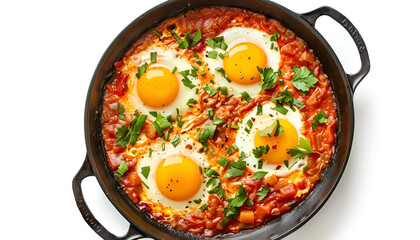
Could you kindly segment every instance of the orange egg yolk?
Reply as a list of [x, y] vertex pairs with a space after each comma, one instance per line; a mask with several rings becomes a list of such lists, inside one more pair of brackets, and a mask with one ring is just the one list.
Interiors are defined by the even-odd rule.
[[[292, 157], [286, 153], [287, 151], [292, 148], [298, 144], [298, 134], [296, 129], [289, 121], [282, 119], [278, 119], [279, 123], [282, 127], [283, 133], [275, 138], [274, 134], [275, 128], [271, 137], [267, 136], [260, 136], [257, 134], [255, 134], [254, 142], [256, 147], [269, 145], [270, 147], [268, 153], [263, 155], [261, 158], [264, 161], [271, 164], [283, 164], [284, 160], [288, 160]], [[264, 129], [256, 129], [259, 131]]]
[[229, 56], [224, 58], [224, 69], [227, 77], [236, 83], [244, 85], [248, 85], [258, 83], [262, 80], [261, 79], [257, 66], [263, 69], [266, 67], [266, 54], [261, 48], [254, 44], [248, 42], [244, 42], [233, 46], [229, 52]]
[[181, 201], [189, 199], [195, 195], [198, 191], [202, 183], [202, 175], [197, 164], [192, 160], [186, 157], [182, 156], [172, 156], [162, 161], [158, 167], [156, 173], [156, 183], [160, 192], [169, 199], [176, 201]]
[[168, 69], [161, 67], [156, 67], [152, 68], [149, 68], [145, 73], [141, 75], [137, 86], [138, 94], [143, 103], [150, 107], [157, 108], [161, 108], [167, 106], [173, 102], [177, 95], [179, 90], [179, 84], [177, 79]]

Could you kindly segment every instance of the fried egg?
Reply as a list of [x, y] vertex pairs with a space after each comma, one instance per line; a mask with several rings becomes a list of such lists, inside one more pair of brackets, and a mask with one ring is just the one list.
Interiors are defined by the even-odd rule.
[[[199, 77], [185, 76], [195, 87], [191, 88], [184, 86], [183, 81], [184, 77], [179, 73], [183, 71], [191, 71], [192, 66], [186, 59], [182, 58], [180, 54], [169, 48], [152, 46], [147, 49], [130, 57], [133, 68], [130, 75], [130, 78], [127, 84], [128, 88], [127, 96], [123, 100], [124, 108], [132, 112], [136, 110], [145, 114], [150, 114], [150, 112], [160, 112], [163, 116], [170, 115], [174, 116], [177, 108], [181, 114], [187, 112], [189, 107], [185, 104], [192, 98], [196, 99], [197, 97], [195, 88], [200, 86], [200, 82]], [[142, 66], [147, 62], [148, 64], [147, 70], [138, 78], [136, 75], [137, 68]], [[156, 51], [156, 63], [151, 63], [151, 53]]]
[[[294, 112], [288, 106], [284, 106], [288, 111], [286, 116], [274, 110], [275, 104], [271, 102], [262, 105], [262, 114], [257, 116], [257, 108], [253, 109], [243, 120], [237, 133], [235, 143], [238, 147], [240, 151], [244, 152], [248, 156], [245, 160], [249, 168], [254, 171], [266, 171], [270, 174], [275, 174], [278, 176], [284, 176], [298, 169], [302, 169], [307, 163], [307, 156], [303, 159], [295, 159], [286, 152], [298, 144], [298, 139], [303, 136], [299, 130], [303, 125], [300, 113], [298, 109]], [[258, 132], [266, 129], [277, 122], [278, 119], [283, 133], [277, 137], [273, 135], [269, 136], [260, 136]], [[252, 154], [252, 149], [267, 145], [270, 147], [269, 151], [260, 158], [263, 162], [262, 166], [259, 170], [258, 165], [259, 159]]]
[[[226, 30], [219, 35], [224, 37], [224, 41], [228, 46], [226, 51], [219, 48], [213, 49], [210, 47], [205, 48], [205, 55], [209, 56], [209, 52], [216, 51], [222, 54], [227, 52], [228, 56], [223, 57], [223, 59], [219, 56], [215, 59], [209, 57], [205, 58], [209, 70], [214, 77], [216, 83], [220, 86], [227, 86], [230, 94], [238, 95], [244, 91], [253, 96], [257, 95], [261, 89], [261, 78], [257, 66], [262, 69], [266, 67], [272, 68], [274, 71], [278, 71], [280, 62], [280, 55], [277, 42], [270, 40], [270, 35], [264, 32], [255, 29], [239, 27], [235, 27]], [[219, 72], [222, 67], [225, 73]], [[230, 82], [226, 79], [228, 78], [232, 81]]]
[[[161, 141], [154, 142], [149, 154], [146, 154], [140, 157], [136, 169], [144, 184], [142, 195], [142, 200], [152, 204], [157, 211], [166, 213], [167, 215], [178, 214], [183, 215], [190, 212], [201, 205], [193, 201], [200, 199], [204, 202], [206, 202], [208, 195], [205, 184], [206, 179], [202, 169], [209, 167], [205, 154], [197, 152], [201, 145], [196, 143], [186, 135], [181, 135], [179, 144], [175, 147], [171, 142]], [[144, 171], [148, 171], [147, 175]]]

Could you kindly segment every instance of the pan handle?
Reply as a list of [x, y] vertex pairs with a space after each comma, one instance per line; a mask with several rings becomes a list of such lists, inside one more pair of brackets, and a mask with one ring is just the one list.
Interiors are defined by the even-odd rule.
[[131, 224], [128, 231], [125, 236], [119, 237], [116, 236], [107, 230], [94, 216], [88, 207], [84, 199], [82, 192], [81, 186], [81, 182], [87, 177], [94, 175], [93, 171], [87, 156], [86, 156], [85, 160], [82, 166], [78, 172], [73, 179], [72, 184], [73, 192], [75, 197], [76, 203], [84, 219], [93, 230], [102, 238], [108, 240], [130, 240], [137, 239], [146, 238], [146, 236], [140, 232]]
[[354, 91], [358, 85], [368, 73], [370, 69], [370, 62], [368, 53], [365, 42], [358, 31], [352, 23], [342, 14], [336, 10], [328, 6], [324, 6], [307, 13], [301, 14], [301, 18], [302, 17], [314, 27], [317, 20], [320, 16], [325, 15], [329, 16], [344, 27], [350, 35], [354, 41], [358, 49], [361, 61], [361, 69], [357, 73], [353, 74], [347, 74], [351, 89]]

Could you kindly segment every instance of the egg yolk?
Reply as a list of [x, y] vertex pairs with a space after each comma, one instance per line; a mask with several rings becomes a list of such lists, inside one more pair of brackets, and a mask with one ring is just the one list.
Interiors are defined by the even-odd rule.
[[167, 106], [173, 102], [177, 95], [179, 90], [179, 84], [177, 79], [168, 69], [161, 67], [156, 67], [152, 68], [149, 68], [145, 73], [141, 75], [137, 86], [138, 94], [143, 103], [150, 107], [157, 108], [161, 108]]
[[[264, 146], [269, 145], [270, 147], [268, 153], [263, 155], [261, 158], [264, 161], [271, 164], [280, 164], [284, 162], [284, 160], [288, 160], [292, 157], [286, 153], [287, 151], [292, 148], [298, 144], [298, 134], [296, 129], [289, 121], [282, 119], [278, 119], [279, 123], [282, 127], [283, 133], [279, 136], [275, 137], [274, 135], [275, 128], [271, 137], [267, 136], [260, 136], [256, 133], [254, 141], [255, 143], [255, 147]], [[262, 128], [257, 130], [263, 130]]]
[[229, 52], [229, 56], [224, 58], [224, 69], [227, 77], [236, 83], [244, 85], [248, 85], [258, 83], [262, 80], [261, 79], [257, 66], [263, 69], [266, 67], [266, 54], [261, 48], [254, 44], [248, 42], [244, 42], [233, 46]]
[[182, 156], [172, 156], [162, 161], [158, 167], [156, 173], [156, 183], [160, 192], [169, 199], [176, 201], [181, 201], [189, 199], [195, 195], [199, 189], [202, 183], [202, 175], [197, 164], [192, 160], [186, 157]]

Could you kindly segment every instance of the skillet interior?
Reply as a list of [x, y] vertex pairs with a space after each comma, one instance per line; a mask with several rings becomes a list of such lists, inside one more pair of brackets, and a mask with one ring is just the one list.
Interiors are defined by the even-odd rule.
[[121, 187], [108, 164], [104, 147], [101, 131], [102, 127], [101, 122], [102, 100], [105, 86], [111, 79], [114, 70], [113, 63], [119, 60], [135, 41], [138, 37], [164, 20], [178, 15], [191, 9], [215, 5], [221, 5], [248, 9], [278, 20], [284, 25], [305, 40], [323, 65], [324, 71], [329, 77], [337, 104], [337, 121], [335, 152], [328, 166], [324, 172], [323, 177], [311, 194], [299, 205], [290, 212], [258, 229], [244, 230], [237, 234], [228, 234], [215, 237], [226, 239], [248, 239], [252, 238], [263, 239], [283, 237], [297, 229], [320, 209], [334, 189], [341, 176], [346, 164], [352, 141], [353, 129], [353, 112], [352, 93], [349, 87], [346, 75], [334, 52], [321, 35], [309, 24], [298, 15], [279, 5], [268, 1], [246, 0], [237, 1], [233, 0], [214, 0], [210, 3], [206, 0], [187, 1], [183, 0], [173, 0], [162, 4], [150, 10], [135, 20], [112, 42], [99, 63], [92, 79], [88, 94], [85, 111], [85, 135], [89, 161], [101, 187], [114, 206], [138, 229], [157, 239], [200, 239], [196, 236], [192, 236], [188, 233], [172, 230], [151, 220], [148, 215], [138, 210]]

